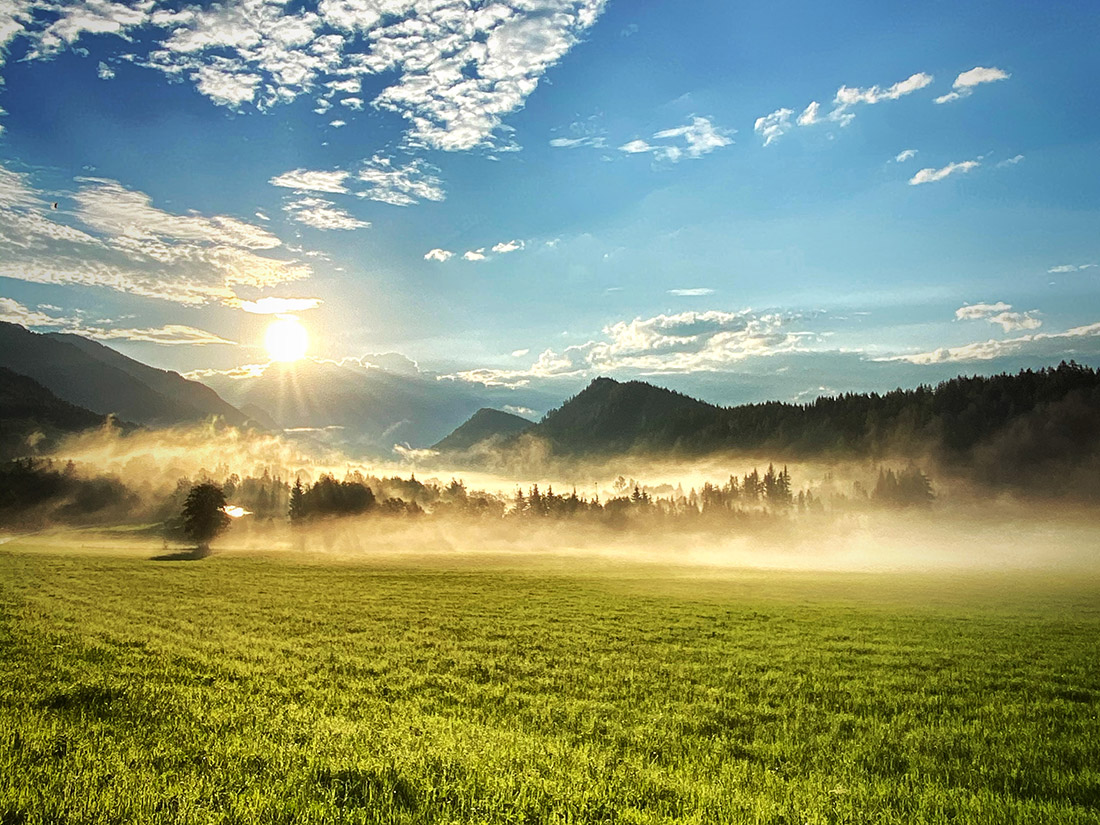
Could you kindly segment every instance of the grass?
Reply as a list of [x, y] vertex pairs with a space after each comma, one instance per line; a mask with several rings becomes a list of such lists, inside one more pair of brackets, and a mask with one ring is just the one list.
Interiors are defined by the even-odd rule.
[[0, 823], [717, 823], [1100, 823], [1100, 580], [1052, 574], [826, 574], [729, 571], [721, 575], [682, 568], [447, 556], [346, 559], [294, 554], [223, 553], [201, 561], [155, 562], [120, 539], [78, 550], [31, 538], [0, 546]]

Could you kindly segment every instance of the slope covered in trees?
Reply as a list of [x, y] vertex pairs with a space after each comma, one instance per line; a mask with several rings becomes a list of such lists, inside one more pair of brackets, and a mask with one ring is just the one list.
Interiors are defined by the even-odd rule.
[[530, 433], [548, 443], [556, 456], [588, 456], [627, 453], [686, 456], [739, 451], [766, 451], [787, 456], [876, 457], [891, 455], [930, 456], [985, 483], [1062, 488], [1078, 483], [1100, 465], [1100, 371], [1065, 361], [1056, 367], [990, 376], [961, 376], [936, 385], [874, 393], [823, 397], [805, 405], [776, 402], [721, 408], [638, 381], [623, 383], [601, 377], [542, 420]]
[[532, 421], [510, 413], [490, 408], [481, 408], [464, 423], [432, 447], [442, 451], [462, 451], [487, 441], [517, 434], [535, 426]]
[[244, 423], [246, 417], [224, 401], [211, 389], [172, 372], [149, 367], [92, 341], [71, 334], [41, 334], [32, 332], [17, 324], [0, 322], [0, 366], [31, 378], [65, 401], [101, 414], [116, 414], [124, 419], [145, 425], [160, 426], [201, 421], [217, 414], [233, 425]]
[[9, 458], [46, 450], [52, 447], [59, 436], [102, 426], [105, 421], [105, 416], [66, 402], [30, 378], [0, 367], [0, 458]]

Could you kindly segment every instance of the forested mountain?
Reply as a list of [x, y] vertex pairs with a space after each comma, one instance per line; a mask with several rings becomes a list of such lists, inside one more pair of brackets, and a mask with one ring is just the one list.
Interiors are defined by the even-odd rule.
[[149, 367], [101, 345], [75, 335], [34, 333], [16, 324], [0, 322], [0, 366], [29, 377], [65, 401], [100, 414], [115, 414], [124, 419], [145, 425], [160, 426], [201, 421], [218, 414], [231, 424], [245, 423], [245, 416], [224, 401], [211, 389], [174, 373]]
[[927, 457], [980, 482], [1060, 490], [1085, 483], [1100, 470], [1100, 371], [1071, 362], [1056, 367], [990, 376], [961, 376], [936, 385], [876, 393], [823, 397], [805, 405], [776, 402], [720, 408], [638, 381], [623, 383], [600, 377], [521, 437], [545, 440], [556, 457], [594, 456], [624, 453], [685, 456], [727, 452], [758, 452], [785, 458], [807, 457], [868, 458], [891, 456]]
[[556, 451], [567, 453], [615, 453], [636, 450], [682, 451], [693, 452], [706, 450], [699, 438], [720, 420], [725, 410], [679, 393], [638, 381], [622, 382], [600, 377], [592, 381], [586, 389], [546, 415], [533, 432], [538, 436], [549, 441]]
[[1027, 427], [1062, 428], [1083, 446], [1100, 437], [1100, 373], [1094, 369], [1065, 361], [1057, 367], [1008, 375], [960, 377], [939, 384], [884, 393], [852, 394], [820, 398], [808, 404], [773, 402], [721, 408], [637, 380], [625, 383], [599, 377], [574, 398], [547, 414], [531, 433], [550, 442], [556, 452], [566, 454], [638, 452], [701, 454], [725, 450], [778, 449], [803, 453], [837, 452], [867, 454], [934, 447], [945, 453], [964, 453], [1012, 428], [1019, 437]]
[[105, 416], [66, 402], [30, 378], [0, 367], [0, 458], [6, 459], [29, 454], [52, 447], [58, 436], [103, 426]]
[[224, 400], [211, 388], [199, 382], [186, 379], [175, 372], [155, 368], [125, 356], [114, 350], [97, 342], [73, 334], [49, 333], [48, 337], [75, 347], [96, 360], [116, 368], [187, 410], [197, 411], [199, 419], [219, 416], [229, 424], [242, 424], [248, 417]]
[[442, 451], [455, 452], [466, 450], [476, 445], [520, 433], [534, 426], [534, 422], [510, 413], [490, 408], [481, 408], [464, 423], [432, 448]]

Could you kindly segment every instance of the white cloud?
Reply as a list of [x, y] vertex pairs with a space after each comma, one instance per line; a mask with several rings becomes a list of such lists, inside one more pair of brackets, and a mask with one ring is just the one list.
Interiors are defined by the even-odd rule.
[[257, 219], [267, 222], [271, 221], [270, 217], [261, 211], [256, 211], [254, 214]]
[[769, 145], [791, 129], [790, 119], [793, 113], [792, 109], [781, 108], [765, 116], [757, 118], [754, 125], [754, 131], [764, 138], [764, 146]]
[[367, 185], [367, 189], [357, 194], [362, 197], [398, 206], [412, 205], [422, 200], [439, 202], [445, 199], [445, 193], [440, 179], [434, 174], [436, 170], [418, 158], [403, 166], [395, 166], [391, 159], [375, 155], [357, 175], [358, 179]]
[[309, 191], [341, 194], [349, 192], [344, 182], [350, 174], [344, 170], [323, 171], [314, 171], [303, 169], [296, 169], [272, 178], [268, 182], [275, 186], [294, 189], [300, 191]]
[[[126, 41], [136, 63], [191, 82], [215, 103], [239, 109], [253, 105], [262, 110], [310, 94], [318, 95], [317, 109], [326, 110], [332, 94], [357, 95], [366, 76], [384, 76], [387, 83], [373, 101], [375, 107], [397, 113], [407, 122], [409, 143], [447, 150], [462, 150], [496, 145], [503, 117], [521, 108], [547, 70], [560, 60], [581, 38], [603, 11], [605, 0], [518, 0], [512, 3], [471, 4], [463, 0], [323, 0], [314, 6], [255, 0], [165, 8], [147, 0], [134, 0], [133, 5], [100, 0], [79, 3], [43, 2], [50, 14], [33, 15], [34, 4], [20, 0], [0, 0], [0, 51], [18, 36], [29, 42], [28, 60], [48, 58], [77, 42], [83, 34], [113, 34]], [[360, 108], [366, 101], [354, 96], [340, 100], [345, 107]], [[143, 26], [151, 35], [135, 41], [128, 32]]]
[[27, 176], [0, 167], [0, 276], [31, 282], [100, 286], [136, 295], [193, 305], [214, 302], [233, 304], [235, 286], [267, 287], [308, 277], [312, 271], [307, 264], [258, 253], [280, 247], [281, 241], [265, 229], [230, 216], [178, 215], [156, 208], [147, 194], [127, 189], [114, 180], [78, 178], [79, 189], [72, 197], [76, 209], [63, 212], [50, 210], [41, 194], [33, 189]]
[[97, 68], [97, 76], [103, 80], [110, 80], [114, 78], [116, 74], [113, 68], [104, 62], [100, 61]]
[[285, 204], [284, 209], [292, 220], [320, 230], [351, 230], [370, 227], [370, 223], [356, 218], [326, 199], [318, 197], [305, 197]]
[[522, 386], [537, 378], [567, 377], [624, 370], [648, 374], [717, 371], [750, 357], [762, 357], [796, 350], [805, 334], [786, 329], [793, 319], [775, 314], [757, 314], [746, 310], [739, 312], [689, 312], [616, 322], [604, 328], [602, 338], [566, 348], [560, 352], [546, 348], [527, 369], [479, 369], [463, 371], [447, 377], [495, 386]]
[[1056, 274], [1071, 273], [1096, 267], [1099, 265], [1092, 263], [1076, 265], [1060, 265], [1049, 268], [1047, 273]]
[[329, 125], [334, 128], [340, 128], [347, 125], [346, 121], [337, 119], [330, 122]]
[[[685, 156], [692, 158], [698, 158], [715, 150], [731, 144], [732, 140], [729, 136], [736, 131], [714, 126], [708, 118], [693, 116], [689, 124], [659, 131], [652, 136], [653, 140], [667, 142], [654, 144], [640, 139], [635, 139], [619, 147], [620, 151], [630, 154], [652, 153], [657, 160], [672, 162], [677, 162]], [[671, 140], [683, 141], [684, 146], [666, 143]]]
[[1008, 356], [1030, 355], [1040, 357], [1056, 358], [1071, 353], [1091, 339], [1100, 338], [1100, 322], [1070, 329], [1063, 332], [1030, 334], [1007, 339], [993, 339], [950, 348], [942, 348], [926, 352], [879, 358], [875, 361], [901, 361], [923, 365], [963, 362], [986, 361]]
[[715, 290], [710, 288], [705, 288], [699, 287], [697, 288], [681, 288], [668, 290], [668, 293], [675, 296], [684, 297], [704, 296], [714, 294]]
[[501, 254], [506, 254], [515, 251], [525, 249], [525, 242], [521, 240], [512, 240], [508, 242], [501, 242], [494, 245], [491, 248], [494, 253]]
[[77, 326], [78, 319], [59, 317], [40, 311], [46, 307], [32, 309], [12, 299], [0, 296], [0, 321], [18, 324], [28, 328], [39, 327], [47, 327], [52, 328], [61, 327], [65, 328]]
[[970, 305], [965, 305], [956, 310], [955, 314], [956, 320], [983, 320], [994, 314], [1012, 309], [1010, 305], [1004, 302], [998, 302], [996, 303], [982, 303]]
[[485, 251], [484, 247], [476, 250], [468, 250], [462, 256], [464, 260], [475, 262], [478, 261], [482, 261], [486, 259]]
[[1011, 75], [998, 68], [976, 67], [958, 75], [953, 84], [953, 91], [935, 99], [935, 103], [940, 104], [951, 102], [969, 96], [977, 85], [1008, 79]]
[[731, 130], [715, 127], [708, 118], [693, 116], [690, 123], [682, 126], [657, 132], [652, 136], [656, 140], [666, 140], [676, 138], [682, 138], [688, 146], [684, 151], [688, 157], [697, 158], [730, 144], [732, 140], [729, 136]]
[[514, 350], [511, 354], [512, 357], [522, 357], [529, 354], [530, 350], [529, 348], [520, 349]]
[[270, 296], [254, 300], [241, 300], [239, 307], [247, 313], [266, 315], [294, 313], [310, 310], [318, 307], [324, 302], [319, 298], [285, 298]]
[[1004, 302], [965, 305], [956, 310], [955, 314], [956, 320], [983, 320], [993, 324], [1000, 325], [1005, 332], [1036, 329], [1042, 326], [1042, 321], [1035, 316], [1039, 313], [1035, 310], [1030, 310], [1023, 313], [1011, 311], [1012, 306]]
[[896, 155], [894, 159], [897, 163], [905, 162], [913, 158], [918, 154], [918, 150], [914, 149], [905, 149]]
[[912, 75], [906, 79], [893, 84], [885, 90], [876, 85], [868, 88], [840, 86], [834, 98], [834, 108], [829, 115], [830, 120], [846, 125], [855, 117], [852, 108], [859, 104], [873, 105], [883, 101], [894, 100], [926, 87], [933, 81], [932, 75], [921, 72]]
[[99, 340], [123, 340], [173, 345], [235, 344], [236, 343], [209, 332], [185, 325], [171, 324], [157, 328], [135, 329], [111, 329], [98, 326], [85, 326], [79, 318], [50, 315], [40, 310], [48, 308], [56, 311], [56, 307], [40, 306], [38, 310], [31, 309], [12, 299], [0, 297], [0, 321], [19, 324], [28, 328], [53, 328]]
[[440, 262], [445, 262], [454, 256], [455, 252], [438, 248], [434, 248], [424, 255], [424, 260], [432, 260]]
[[356, 97], [349, 97], [340, 100], [339, 103], [348, 108], [357, 111], [363, 110], [363, 100]]
[[603, 148], [607, 145], [605, 136], [584, 136], [576, 138], [565, 138], [563, 137], [551, 139], [549, 145], [556, 148], [578, 148], [582, 147]]
[[819, 113], [820, 109], [820, 104], [816, 101], [812, 101], [799, 116], [797, 120], [797, 125], [802, 126], [812, 125], [820, 121]]
[[1025, 159], [1025, 155], [1019, 154], [1011, 158], [1008, 158], [999, 162], [997, 166], [1001, 168], [1018, 164]]
[[213, 344], [236, 345], [236, 342], [229, 340], [210, 332], [185, 325], [171, 324], [156, 328], [132, 329], [102, 329], [96, 328], [80, 330], [80, 334], [99, 340], [125, 340], [133, 342], [143, 342], [164, 345], [209, 345]]
[[944, 167], [937, 169], [931, 167], [920, 169], [909, 181], [909, 185], [918, 185], [942, 180], [955, 173], [965, 173], [981, 165], [978, 161], [967, 161], [951, 163]]

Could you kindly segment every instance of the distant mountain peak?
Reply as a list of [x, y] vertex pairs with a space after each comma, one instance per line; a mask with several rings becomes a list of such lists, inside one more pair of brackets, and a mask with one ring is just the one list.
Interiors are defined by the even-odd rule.
[[504, 439], [513, 436], [534, 426], [533, 422], [514, 414], [492, 408], [484, 407], [478, 410], [465, 422], [432, 448], [448, 452], [460, 452], [487, 441]]

